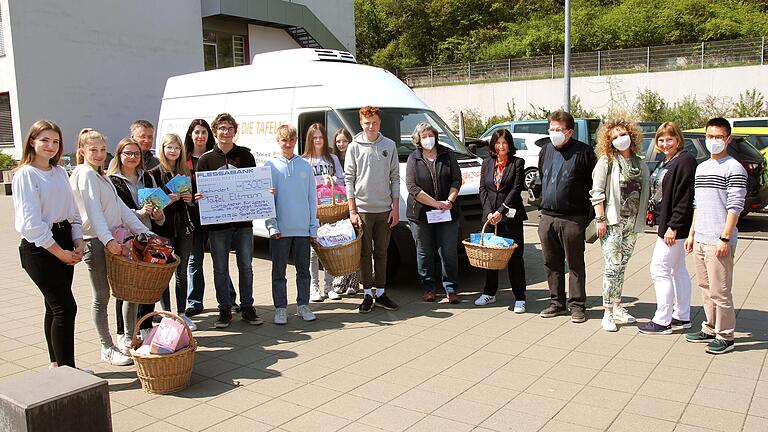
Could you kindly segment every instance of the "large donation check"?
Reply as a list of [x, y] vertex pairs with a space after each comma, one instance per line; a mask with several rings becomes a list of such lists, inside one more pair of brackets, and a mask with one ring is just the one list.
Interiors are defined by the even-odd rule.
[[275, 217], [275, 208], [274, 197], [270, 190], [272, 186], [271, 171], [269, 167], [244, 168], [201, 172], [196, 173], [197, 188], [204, 198], [198, 203], [200, 211], [201, 224], [205, 225], [253, 220]]

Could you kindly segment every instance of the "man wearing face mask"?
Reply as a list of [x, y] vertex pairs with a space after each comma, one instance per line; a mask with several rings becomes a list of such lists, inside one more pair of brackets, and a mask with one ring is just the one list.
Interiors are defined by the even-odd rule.
[[684, 246], [687, 253], [693, 252], [698, 285], [701, 289], [706, 320], [702, 324], [701, 331], [686, 335], [686, 341], [696, 343], [707, 343], [705, 351], [711, 354], [721, 354], [734, 350], [735, 313], [732, 296], [733, 263], [738, 231], [736, 225], [743, 209], [746, 195], [747, 173], [743, 166], [727, 153], [727, 147], [731, 141], [731, 127], [728, 121], [722, 118], [713, 118], [706, 123], [706, 146], [712, 157], [698, 166], [696, 170], [694, 191], [695, 205], [694, 221]]
[[[552, 113], [549, 118], [550, 142], [543, 145], [539, 155], [538, 167], [542, 184], [540, 211], [541, 215], [538, 232], [541, 243], [550, 296], [550, 305], [540, 313], [541, 317], [548, 318], [567, 314], [570, 307], [572, 322], [580, 323], [586, 321], [585, 309], [586, 299], [586, 275], [584, 258], [585, 244], [584, 232], [591, 204], [589, 192], [592, 186], [591, 174], [597, 162], [594, 150], [588, 145], [573, 138], [575, 124], [573, 116], [567, 112], [559, 110]], [[569, 270], [569, 296], [566, 302], [565, 283], [565, 263], [567, 259]]]

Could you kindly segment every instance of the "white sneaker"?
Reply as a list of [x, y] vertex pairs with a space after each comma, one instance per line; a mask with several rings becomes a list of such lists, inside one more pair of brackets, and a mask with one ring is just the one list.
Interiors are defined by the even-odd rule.
[[115, 347], [123, 354], [130, 357], [131, 339], [131, 335], [120, 335], [117, 339]]
[[310, 309], [308, 305], [298, 305], [297, 310], [297, 315], [301, 317], [304, 321], [312, 321], [316, 320], [316, 316], [315, 315]]
[[188, 317], [184, 314], [179, 315], [191, 331], [196, 331], [197, 327], [195, 323]]
[[627, 310], [623, 307], [619, 306], [615, 306], [613, 310], [613, 320], [618, 323], [627, 324], [636, 323], [636, 318], [629, 314]]
[[335, 292], [338, 294], [344, 294], [344, 289], [341, 287], [334, 287], [333, 290]]
[[475, 300], [474, 304], [478, 306], [482, 306], [494, 303], [496, 301], [496, 297], [483, 294]]
[[125, 366], [133, 364], [132, 358], [122, 353], [114, 346], [107, 348], [101, 348], [101, 360], [106, 362], [112, 365], [121, 366]]
[[357, 289], [353, 287], [348, 287], [346, 291], [346, 295], [356, 295], [357, 293]]
[[513, 312], [519, 314], [525, 313], [526, 309], [526, 306], [525, 301], [515, 301]]
[[283, 325], [287, 324], [287, 312], [286, 308], [282, 307], [278, 308], [276, 308], [274, 318], [274, 323], [278, 325]]
[[614, 313], [605, 312], [601, 322], [602, 327], [605, 331], [612, 332], [616, 332], [618, 329], [615, 323], [615, 317]]
[[310, 291], [310, 301], [315, 302], [323, 302], [323, 296], [319, 289], [319, 288], [312, 287]]
[[331, 291], [326, 292], [327, 298], [331, 300], [340, 300], [342, 297], [337, 293], [333, 290], [329, 290]]

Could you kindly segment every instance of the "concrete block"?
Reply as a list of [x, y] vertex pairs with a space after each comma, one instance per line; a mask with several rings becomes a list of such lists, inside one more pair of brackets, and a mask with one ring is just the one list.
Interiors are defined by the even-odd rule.
[[85, 432], [112, 432], [110, 402], [107, 381], [103, 379], [69, 367], [60, 367], [43, 373], [26, 376], [14, 381], [0, 384], [0, 431], [9, 432], [66, 432], [70, 431]]

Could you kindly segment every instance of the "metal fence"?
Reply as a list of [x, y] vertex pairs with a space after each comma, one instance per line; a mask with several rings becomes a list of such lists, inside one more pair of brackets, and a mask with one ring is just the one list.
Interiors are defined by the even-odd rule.
[[[596, 76], [614, 74], [651, 72], [675, 70], [766, 64], [765, 37], [718, 41], [664, 46], [622, 49], [571, 54], [571, 76]], [[563, 76], [564, 66], [563, 54], [546, 56], [477, 62], [410, 68], [405, 69], [400, 78], [411, 87], [419, 87], [450, 84], [473, 83], [558, 78]]]

